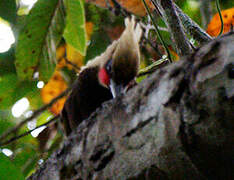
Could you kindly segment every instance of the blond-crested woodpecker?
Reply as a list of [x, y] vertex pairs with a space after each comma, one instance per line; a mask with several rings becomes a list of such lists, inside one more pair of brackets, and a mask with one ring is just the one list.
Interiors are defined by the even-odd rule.
[[75, 127], [77, 127], [84, 119], [88, 118], [91, 113], [105, 101], [117, 96], [121, 93], [125, 91], [127, 86], [136, 76], [139, 70], [140, 58], [139, 42], [141, 37], [142, 31], [139, 24], [136, 23], [134, 17], [130, 18], [125, 18], [125, 24], [126, 28], [119, 39], [110, 44], [104, 53], [90, 61], [87, 64], [81, 71], [76, 81], [75, 86], [72, 91], [65, 103], [64, 107], [61, 113], [61, 121], [66, 134], [69, 135]]

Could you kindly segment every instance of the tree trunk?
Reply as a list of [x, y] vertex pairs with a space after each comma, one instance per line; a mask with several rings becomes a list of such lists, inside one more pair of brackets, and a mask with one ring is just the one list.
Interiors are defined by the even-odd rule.
[[158, 70], [124, 95], [105, 103], [74, 131], [65, 142], [63, 147], [52, 155], [29, 179], [46, 179], [50, 180], [63, 179], [148, 179], [184, 179], [188, 180], [215, 179], [234, 179], [234, 117], [233, 113], [234, 105], [234, 33], [216, 39], [205, 45], [188, 57], [183, 58], [177, 63], [172, 64]]

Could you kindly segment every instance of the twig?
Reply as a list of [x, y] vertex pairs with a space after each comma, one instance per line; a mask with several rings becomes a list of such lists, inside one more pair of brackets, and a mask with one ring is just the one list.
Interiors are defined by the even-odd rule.
[[[109, 10], [116, 15], [119, 15], [120, 13], [125, 17], [131, 16], [130, 15], [130, 13], [124, 8], [115, 0], [105, 0], [105, 2], [107, 6], [108, 10]], [[109, 1], [111, 1], [113, 3], [114, 7], [112, 8]]]
[[109, 0], [105, 0], [105, 2], [109, 11], [110, 11], [114, 14], [116, 15], [120, 13], [120, 11], [118, 8], [116, 11], [116, 8], [112, 8], [110, 4]]
[[171, 56], [169, 50], [164, 41], [157, 26], [156, 22], [155, 22], [153, 17], [152, 16], [148, 7], [145, 1], [146, 0], [142, 0], [149, 16], [150, 16], [152, 22], [155, 28], [155, 29], [160, 41], [164, 47], [167, 53], [168, 59], [169, 57], [169, 62], [173, 63], [172, 62]]
[[130, 13], [124, 8], [119, 4], [120, 3], [115, 0], [110, 0], [113, 2], [114, 6], [116, 9], [120, 9], [120, 12], [125, 16], [123, 17], [127, 17], [131, 15], [131, 13]]
[[[183, 12], [175, 3], [174, 5], [175, 9], [183, 25], [186, 32], [187, 33], [193, 37], [199, 44], [203, 44], [208, 42], [213, 39], [211, 37], [211, 36], [204, 31], [201, 27], [188, 16], [184, 13]], [[162, 9], [160, 9], [159, 5], [158, 7], [154, 0], [151, 0], [151, 1], [154, 5], [161, 16], [162, 16]]]
[[143, 30], [144, 31], [143, 38], [146, 42], [147, 43], [148, 43], [161, 58], [163, 55], [158, 48], [159, 47], [155, 47], [151, 41], [152, 40], [148, 39], [148, 34], [150, 34], [146, 32], [152, 30], [150, 29], [154, 30], [156, 29], [152, 26], [150, 26], [143, 24], [144, 23], [140, 22], [141, 27]]
[[[112, 1], [116, 9], [117, 8], [121, 10], [122, 8], [122, 11], [120, 11], [123, 16], [126, 17], [130, 16], [130, 13], [125, 9], [115, 0], [110, 0], [111, 1]], [[156, 47], [154, 47], [152, 43], [147, 37], [143, 36], [143, 40], [144, 38], [150, 46], [161, 56], [162, 56], [162, 55]], [[107, 6], [110, 11], [113, 12], [112, 8], [109, 2], [109, 0], [106, 0], [105, 1]], [[169, 31], [166, 28], [160, 27], [158, 28], [163, 31]], [[142, 23], [140, 23], [141, 27], [144, 29], [146, 29], [146, 26]], [[153, 25], [152, 28], [154, 29], [156, 28], [153, 28]]]
[[64, 58], [66, 63], [69, 64], [78, 72], [80, 71], [80, 68], [75, 64], [70, 61], [65, 57]]
[[221, 22], [221, 28], [220, 32], [218, 36], [222, 35], [224, 27], [223, 19], [222, 16], [219, 3], [219, 0], [216, 0], [216, 6]]
[[138, 77], [139, 77], [149, 74], [153, 73], [155, 70], [159, 68], [163, 65], [167, 64], [168, 60], [169, 59], [164, 58], [166, 59], [160, 59], [150, 65], [145, 68], [140, 70], [137, 76]]
[[43, 126], [45, 126], [57, 120], [60, 116], [61, 115], [56, 115], [56, 116], [52, 118], [52, 119], [45, 123], [39, 126], [38, 126], [35, 128], [24, 133], [17, 136], [13, 137], [8, 140], [4, 142], [0, 143], [0, 147], [3, 146], [4, 146], [13, 142], [29, 134], [33, 131]]
[[66, 63], [71, 65], [75, 70], [77, 70], [78, 73], [80, 71], [80, 67], [79, 67], [75, 64], [69, 60], [68, 61], [67, 54], [67, 49], [65, 49], [65, 53], [63, 58], [64, 58]]
[[155, 47], [151, 41], [147, 38], [144, 36], [143, 37], [143, 38], [154, 50], [161, 58], [163, 55], [160, 51], [157, 46]]
[[154, 6], [157, 6], [161, 7], [163, 13], [162, 14], [164, 20], [168, 27], [169, 31], [170, 31], [173, 42], [179, 56], [182, 56], [187, 55], [192, 53], [193, 51], [190, 45], [188, 38], [187, 38], [183, 28], [182, 23], [178, 15], [177, 14], [174, 4], [172, 0], [150, 0], [153, 2]]
[[55, 102], [69, 93], [74, 87], [75, 83], [70, 87], [68, 88], [63, 92], [59, 95], [53, 99], [47, 104], [38, 109], [39, 110], [34, 111], [34, 113], [30, 117], [25, 119], [15, 126], [11, 128], [10, 128], [6, 131], [0, 136], [0, 141], [1, 141], [7, 137], [12, 133], [16, 131], [20, 128], [26, 123], [30, 121], [39, 115], [48, 108], [52, 106]]
[[[143, 26], [141, 27], [147, 30], [149, 32], [151, 30], [155, 30], [155, 27], [153, 25], [149, 24], [146, 25], [141, 22], [140, 21], [140, 25]], [[158, 26], [158, 29], [161, 31], [169, 32], [167, 28]], [[148, 34], [147, 32], [146, 34]]]

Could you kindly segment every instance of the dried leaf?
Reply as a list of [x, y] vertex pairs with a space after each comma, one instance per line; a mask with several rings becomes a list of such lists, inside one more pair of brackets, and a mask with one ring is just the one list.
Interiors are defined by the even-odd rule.
[[[128, 11], [136, 15], [141, 16], [145, 16], [147, 14], [143, 3], [142, 0], [116, 0], [118, 3]], [[86, 0], [86, 2], [94, 3], [95, 4], [101, 7], [106, 8], [107, 8], [106, 1], [107, 0]], [[146, 0], [146, 2], [150, 9], [153, 10], [154, 8], [154, 7], [150, 0]], [[110, 4], [112, 7], [114, 6], [112, 1], [110, 0], [109, 0]]]

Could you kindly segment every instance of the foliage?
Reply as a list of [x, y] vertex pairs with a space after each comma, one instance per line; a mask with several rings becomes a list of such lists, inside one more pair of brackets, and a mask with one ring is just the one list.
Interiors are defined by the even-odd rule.
[[[17, 42], [6, 52], [0, 54], [0, 135], [4, 133], [8, 128], [13, 127], [26, 118], [30, 116], [31, 111], [35, 111], [44, 105], [48, 103], [71, 85], [80, 69], [89, 60], [102, 53], [111, 42], [119, 37], [124, 28], [124, 18], [122, 14], [116, 16], [107, 9], [102, 8], [107, 7], [104, 0], [63, 0], [38, 0], [34, 5], [31, 10], [26, 6], [22, 4], [20, 0], [1, 0], [0, 6], [4, 7], [0, 12], [0, 24], [3, 19], [9, 23], [14, 33]], [[9, 158], [0, 153], [0, 165], [2, 168], [0, 172], [0, 177], [4, 177], [3, 173], [7, 174], [9, 180], [11, 174], [17, 175], [17, 179], [28, 176], [33, 172], [40, 162], [48, 158], [52, 151], [57, 148], [61, 142], [62, 136], [56, 124], [48, 127], [36, 138], [30, 135], [26, 136], [11, 144], [0, 147], [2, 151], [6, 147], [14, 153]], [[166, 54], [162, 46], [156, 37], [155, 32], [151, 30], [148, 36], [151, 41], [151, 45], [142, 39], [142, 68], [162, 58], [162, 55]], [[10, 137], [18, 135], [46, 122], [54, 115], [59, 114], [65, 101], [65, 96], [31, 121], [12, 133]], [[144, 24], [148, 23], [145, 10], [141, 0], [128, 1], [118, 0], [119, 4], [132, 13], [134, 13]], [[198, 1], [190, 0], [177, 0], [176, 3], [193, 19], [198, 23], [201, 24], [200, 10]], [[19, 118], [12, 115], [12, 108], [15, 103], [24, 97], [28, 98], [30, 106]], [[174, 56], [174, 60], [179, 59], [176, 53], [168, 31], [161, 31], [163, 38]], [[154, 16], [161, 29], [166, 27], [165, 23], [161, 20], [158, 15]], [[223, 1], [220, 8], [226, 8], [231, 7], [231, 2]], [[231, 27], [230, 22], [233, 24], [233, 19], [224, 24], [224, 30], [226, 26]], [[147, 0], [147, 3], [152, 11], [154, 6]], [[216, 20], [210, 23], [216, 24], [218, 20], [215, 15]], [[140, 82], [146, 76], [136, 79]], [[227, 22], [225, 16], [226, 11], [224, 11], [224, 22]], [[212, 3], [215, 14], [215, 5]], [[44, 83], [45, 87], [39, 85]], [[227, 10], [229, 19], [229, 10]], [[111, 3], [112, 8], [115, 6]], [[98, 7], [92, 3], [99, 5]]]
[[20, 171], [16, 168], [17, 167], [13, 165], [8, 157], [7, 158], [4, 154], [0, 153], [0, 174], [1, 178], [7, 179], [10, 180], [22, 180], [24, 179]]
[[15, 62], [17, 73], [20, 79], [28, 79], [32, 80], [34, 72], [38, 70], [41, 80], [47, 81], [52, 74], [54, 70], [55, 64], [56, 51], [56, 47], [61, 39], [64, 27], [64, 15], [62, 1], [58, 0], [53, 0], [49, 1], [45, 0], [39, 0], [35, 5], [26, 18], [24, 27], [22, 28], [18, 38], [18, 43], [16, 49], [16, 60]]
[[[85, 55], [86, 45], [85, 29], [84, 27], [85, 21], [84, 12], [84, 8], [82, 4], [82, 1], [78, 0], [68, 0], [64, 2], [68, 3], [66, 5], [67, 12], [66, 27], [64, 33], [64, 37], [67, 43], [71, 45], [76, 49], [83, 55]], [[75, 34], [79, 34], [79, 36], [74, 36]], [[78, 12], [80, 13], [75, 13]]]
[[[222, 16], [224, 25], [224, 33], [226, 33], [230, 31], [231, 26], [233, 26], [234, 24], [234, 8], [230, 8], [232, 9], [228, 9], [221, 12]], [[213, 17], [211, 21], [208, 26], [207, 31], [211, 36], [218, 36], [220, 32], [221, 27], [221, 23], [220, 18], [217, 12]]]

